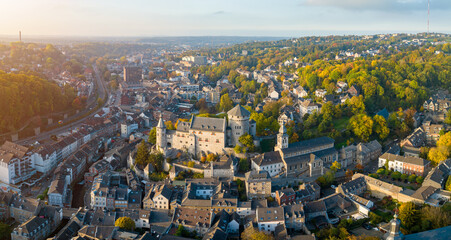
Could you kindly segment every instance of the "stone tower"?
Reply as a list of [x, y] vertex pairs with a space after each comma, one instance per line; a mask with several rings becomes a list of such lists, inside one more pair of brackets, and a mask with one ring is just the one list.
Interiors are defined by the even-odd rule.
[[166, 133], [166, 127], [164, 123], [164, 121], [161, 115], [157, 126], [156, 127], [156, 144], [157, 150], [158, 150], [164, 153], [165, 150], [167, 146]]
[[276, 151], [279, 150], [283, 149], [288, 148], [288, 143], [289, 145], [287, 130], [284, 124], [282, 124], [277, 135], [277, 144], [275, 148]]
[[239, 142], [239, 137], [247, 133], [249, 133], [249, 126], [250, 112], [239, 104], [234, 107], [234, 108], [227, 112], [228, 116], [228, 126], [231, 130], [231, 135], [229, 141], [229, 145], [234, 146]]
[[400, 228], [401, 223], [399, 219], [397, 217], [397, 213], [395, 213], [394, 217], [391, 221], [390, 223], [390, 227], [389, 232], [388, 232], [384, 235], [384, 239], [387, 240], [400, 240], [404, 239], [404, 235], [401, 233]]

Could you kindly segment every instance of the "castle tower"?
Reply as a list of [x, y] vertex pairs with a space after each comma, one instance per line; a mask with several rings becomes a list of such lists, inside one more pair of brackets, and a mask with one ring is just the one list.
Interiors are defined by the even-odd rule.
[[158, 150], [164, 152], [167, 146], [166, 133], [166, 127], [164, 123], [164, 121], [161, 115], [157, 126], [156, 127], [156, 146]]
[[400, 228], [401, 223], [399, 219], [397, 217], [397, 213], [395, 212], [394, 218], [391, 220], [390, 225], [390, 230], [384, 235], [384, 239], [387, 240], [400, 240], [404, 239], [404, 235], [401, 233]]
[[287, 130], [284, 124], [282, 124], [277, 135], [277, 144], [275, 148], [276, 151], [279, 150], [283, 149], [288, 148], [288, 143], [289, 145]]
[[235, 146], [239, 141], [239, 137], [245, 134], [249, 134], [249, 126], [250, 112], [239, 104], [234, 107], [234, 108], [227, 112], [228, 116], [228, 126], [231, 130], [231, 135], [229, 141], [228, 141], [231, 146]]

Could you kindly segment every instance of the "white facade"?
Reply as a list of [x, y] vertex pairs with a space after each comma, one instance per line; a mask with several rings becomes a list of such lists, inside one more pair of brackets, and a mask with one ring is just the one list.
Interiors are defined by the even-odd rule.
[[121, 137], [126, 138], [128, 138], [132, 132], [137, 130], [138, 128], [138, 124], [136, 123], [125, 123], [121, 124]]
[[278, 100], [279, 98], [279, 93], [277, 91], [273, 90], [269, 95], [271, 99], [273, 99]]
[[277, 163], [260, 166], [253, 161], [252, 162], [252, 170], [263, 171], [267, 171], [271, 177], [273, 177], [281, 173], [282, 171], [283, 165], [284, 167], [283, 163]]
[[[395, 171], [399, 171], [397, 172], [403, 173], [403, 162], [394, 160], [396, 161], [389, 161], [388, 165], [388, 169], [393, 169]], [[379, 157], [379, 161], [378, 166], [380, 168], [384, 166], [387, 160], [381, 157], [383, 156]]]

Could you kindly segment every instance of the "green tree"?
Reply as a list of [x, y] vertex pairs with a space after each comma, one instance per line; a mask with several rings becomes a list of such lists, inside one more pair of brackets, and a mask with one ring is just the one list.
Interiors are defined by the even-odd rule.
[[147, 145], [144, 140], [139, 145], [137, 151], [135, 161], [135, 163], [139, 165], [144, 166], [148, 163], [149, 157], [149, 150]]
[[445, 185], [445, 189], [449, 191], [451, 191], [451, 175], [449, 176], [448, 177]]
[[399, 209], [399, 218], [404, 226], [409, 229], [411, 227], [416, 223], [419, 217], [418, 211], [416, 205], [412, 202], [408, 202], [401, 204], [401, 205]]
[[396, 180], [400, 179], [401, 175], [401, 173], [397, 171], [396, 171], [392, 173], [391, 176], [392, 178]]
[[400, 176], [401, 180], [405, 181], [403, 180], [407, 180], [408, 176], [407, 174], [403, 174]]
[[449, 110], [448, 111], [446, 115], [445, 121], [444, 122], [449, 125], [451, 125], [451, 109]]
[[378, 135], [379, 139], [383, 140], [389, 135], [390, 131], [387, 125], [387, 123], [384, 117], [377, 115], [376, 114], [373, 118], [374, 123], [373, 128], [374, 133]]
[[242, 147], [240, 145], [236, 145], [234, 148], [235, 153], [242, 153]]
[[255, 150], [255, 146], [254, 144], [252, 135], [248, 134], [245, 134], [239, 137], [239, 142], [245, 146], [249, 151], [250, 152], [254, 152]]
[[243, 158], [241, 158], [239, 162], [239, 171], [243, 173], [244, 173], [248, 171], [249, 171], [250, 167], [249, 161], [247, 159]]
[[230, 98], [228, 93], [225, 94], [221, 96], [219, 106], [219, 110], [222, 111], [226, 112], [233, 108], [233, 102]]
[[156, 129], [154, 126], [154, 129], [153, 127], [149, 133], [148, 142], [152, 144], [156, 144]]
[[412, 183], [416, 182], [416, 180], [417, 176], [414, 174], [410, 175], [408, 178], [408, 182]]
[[364, 114], [359, 114], [352, 117], [351, 118], [348, 124], [348, 129], [352, 131], [355, 135], [364, 141], [367, 142], [372, 133], [373, 125], [373, 120], [368, 116]]
[[274, 240], [274, 237], [270, 234], [264, 233], [266, 232], [259, 231], [253, 227], [248, 227], [241, 233], [241, 237], [242, 239], [253, 240]]
[[4, 239], [6, 240], [11, 239], [11, 234], [13, 229], [7, 224], [6, 224], [2, 222], [0, 222], [0, 239]]
[[115, 222], [115, 226], [120, 228], [121, 229], [128, 230], [132, 230], [132, 232], [135, 228], [135, 222], [129, 217], [119, 217]]
[[416, 179], [416, 181], [418, 184], [422, 184], [424, 180], [424, 177], [420, 176], [419, 175]]
[[[450, 213], [447, 212], [442, 210], [441, 208], [427, 205], [428, 206], [425, 206], [420, 210], [421, 220], [430, 222], [430, 228], [433, 229], [445, 227], [451, 225], [451, 217]], [[430, 230], [428, 229], [422, 229], [425, 230]]]
[[152, 165], [156, 172], [161, 172], [163, 171], [163, 167], [164, 157], [162, 153], [152, 153], [148, 155], [148, 163], [152, 164]]

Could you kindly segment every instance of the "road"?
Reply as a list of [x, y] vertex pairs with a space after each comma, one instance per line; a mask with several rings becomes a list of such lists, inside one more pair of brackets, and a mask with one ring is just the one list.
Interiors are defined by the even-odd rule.
[[[102, 110], [100, 108], [89, 115], [88, 115], [67, 125], [54, 129], [49, 131], [43, 132], [37, 136], [29, 137], [18, 141], [15, 143], [22, 144], [27, 144], [32, 143], [36, 141], [41, 141], [49, 139], [53, 135], [58, 135], [70, 131], [71, 129], [75, 129], [81, 127], [85, 120], [90, 117]], [[108, 95], [108, 91], [105, 82], [101, 79], [100, 73], [95, 64], [92, 64], [95, 75], [95, 82], [98, 93], [98, 98], [105, 99]], [[107, 105], [109, 101], [105, 101], [103, 106]], [[96, 106], [96, 101], [94, 101], [93, 107]], [[85, 112], [90, 110], [91, 109], [86, 109]], [[67, 118], [66, 121], [70, 121]]]

